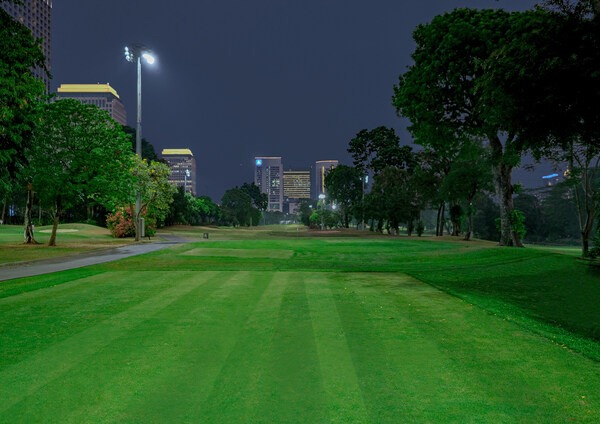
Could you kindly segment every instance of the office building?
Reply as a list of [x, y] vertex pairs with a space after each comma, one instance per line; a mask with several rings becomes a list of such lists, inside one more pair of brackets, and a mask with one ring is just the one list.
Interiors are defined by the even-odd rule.
[[190, 149], [163, 149], [161, 153], [162, 158], [168, 162], [171, 172], [169, 179], [169, 183], [184, 187], [185, 192], [196, 195], [196, 162]]
[[329, 171], [335, 168], [338, 164], [338, 160], [323, 160], [315, 162], [315, 182], [314, 199], [318, 199], [321, 194], [325, 194], [325, 177]]
[[[51, 68], [51, 34], [52, 0], [22, 0], [23, 5], [6, 2], [0, 3], [0, 7], [4, 9], [7, 13], [30, 29], [35, 39], [42, 38], [42, 50], [46, 60], [46, 67], [50, 72]], [[50, 93], [50, 80], [42, 69], [34, 69], [33, 72], [35, 76], [43, 80], [46, 86], [47, 93]]]
[[78, 100], [84, 104], [91, 104], [95, 105], [101, 109], [107, 111], [114, 120], [122, 125], [127, 125], [127, 116], [125, 108], [116, 90], [108, 84], [62, 84], [58, 89], [58, 98], [70, 98]]
[[289, 170], [283, 172], [284, 202], [284, 211], [293, 214], [297, 208], [300, 199], [310, 199], [311, 195], [311, 174], [309, 170]]
[[283, 183], [282, 185], [283, 172], [282, 157], [255, 157], [255, 175], [254, 181], [262, 193], [267, 194], [268, 198], [268, 211], [283, 211]]

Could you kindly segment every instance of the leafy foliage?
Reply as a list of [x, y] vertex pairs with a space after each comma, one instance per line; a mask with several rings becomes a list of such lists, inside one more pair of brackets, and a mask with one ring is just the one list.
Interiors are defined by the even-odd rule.
[[0, 8], [0, 197], [4, 198], [8, 193], [14, 181], [18, 167], [25, 162], [24, 150], [30, 143], [35, 125], [40, 116], [39, 101], [43, 96], [45, 89], [44, 83], [32, 74], [31, 69], [38, 67], [45, 70], [45, 60], [39, 40], [34, 40], [31, 31], [22, 24], [14, 20], [4, 9]]

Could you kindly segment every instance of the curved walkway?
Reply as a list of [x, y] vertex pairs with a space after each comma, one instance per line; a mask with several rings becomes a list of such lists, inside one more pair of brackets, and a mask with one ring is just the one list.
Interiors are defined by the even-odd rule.
[[191, 242], [191, 241], [174, 235], [164, 234], [159, 235], [166, 240], [160, 242], [137, 244], [111, 249], [104, 249], [97, 251], [87, 252], [76, 256], [47, 259], [17, 264], [13, 267], [4, 267], [0, 268], [0, 281], [22, 278], [67, 270], [92, 265], [109, 262], [129, 257], [164, 249], [177, 244]]

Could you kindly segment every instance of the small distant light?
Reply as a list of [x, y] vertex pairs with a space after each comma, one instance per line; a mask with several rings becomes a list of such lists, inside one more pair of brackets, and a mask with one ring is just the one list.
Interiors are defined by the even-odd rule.
[[556, 177], [558, 177], [558, 174], [554, 173], [556, 174], [553, 174], [541, 177], [544, 179], [548, 179]]
[[262, 164], [262, 160], [260, 159], [256, 159], [256, 166], [261, 166]]

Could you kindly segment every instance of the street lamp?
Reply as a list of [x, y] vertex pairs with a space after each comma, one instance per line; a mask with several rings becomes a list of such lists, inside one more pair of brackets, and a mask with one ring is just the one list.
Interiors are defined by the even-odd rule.
[[187, 169], [185, 170], [184, 183], [184, 194], [185, 194], [187, 187], [187, 178], [190, 177], [190, 173], [189, 169]]
[[[142, 125], [141, 96], [141, 60], [142, 56], [149, 64], [155, 64], [155, 58], [149, 49], [139, 44], [130, 45], [125, 47], [125, 56], [126, 60], [132, 63], [137, 63], [137, 103], [136, 148], [136, 154], [140, 160], [142, 157], [142, 145], [141, 141], [142, 137]], [[138, 191], [136, 197], [136, 209], [135, 213], [136, 231], [136, 241], [139, 240], [140, 232], [140, 221], [139, 216], [141, 209], [141, 192]]]
[[325, 229], [324, 228], [324, 219], [325, 201], [326, 195], [324, 194], [320, 194], [319, 197], [322, 203], [321, 212], [321, 230]]

